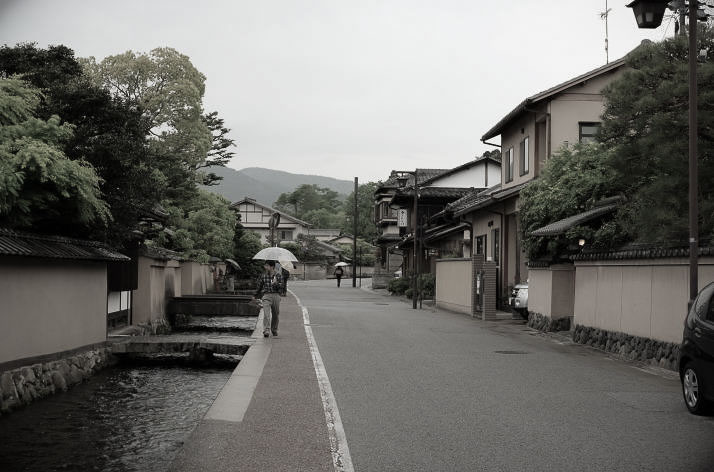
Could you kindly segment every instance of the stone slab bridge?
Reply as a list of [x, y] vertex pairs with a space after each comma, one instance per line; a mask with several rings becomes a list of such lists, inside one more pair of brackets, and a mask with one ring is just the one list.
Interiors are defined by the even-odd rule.
[[158, 336], [110, 336], [108, 340], [111, 344], [112, 353], [116, 355], [169, 354], [189, 353], [193, 357], [199, 359], [210, 358], [213, 354], [236, 355], [244, 355], [250, 346], [256, 342], [254, 338], [243, 336], [211, 336], [189, 335], [162, 335]]

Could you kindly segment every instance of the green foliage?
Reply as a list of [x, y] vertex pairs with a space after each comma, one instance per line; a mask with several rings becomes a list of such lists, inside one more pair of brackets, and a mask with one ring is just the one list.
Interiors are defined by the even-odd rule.
[[521, 191], [519, 215], [524, 247], [530, 259], [551, 258], [567, 253], [569, 244], [581, 237], [585, 237], [589, 244], [595, 247], [607, 247], [622, 242], [622, 238], [618, 236], [619, 227], [607, 225], [596, 231], [583, 227], [572, 228], [567, 234], [555, 237], [531, 237], [530, 232], [553, 222], [585, 211], [593, 207], [598, 200], [615, 195], [621, 189], [614, 185], [614, 171], [609, 165], [610, 152], [602, 146], [593, 145], [578, 145], [574, 148], [563, 148], [550, 159], [541, 176]]
[[100, 180], [92, 167], [85, 162], [69, 160], [62, 150], [62, 144], [72, 137], [72, 127], [54, 116], [45, 121], [33, 116], [34, 109], [38, 106], [40, 94], [32, 86], [17, 78], [0, 79], [0, 225], [15, 228], [30, 228], [45, 232], [63, 228], [68, 231], [86, 230], [94, 225], [105, 226], [110, 217], [106, 203], [102, 200], [99, 188]]
[[[637, 242], [678, 242], [687, 244], [688, 234], [688, 40], [680, 36], [657, 43], [643, 44], [627, 57], [628, 70], [605, 90], [606, 103], [600, 139], [610, 150], [608, 165], [614, 170], [614, 185], [622, 189], [631, 201], [617, 214], [617, 222], [630, 240]], [[700, 45], [697, 49], [707, 49], [708, 58], [698, 64], [698, 128], [700, 236], [704, 238], [711, 237], [714, 230], [714, 155], [714, 70], [714, 34], [710, 28], [702, 26], [699, 33]]]
[[[377, 228], [373, 220], [374, 212], [374, 194], [378, 184], [374, 182], [369, 182], [358, 186], [357, 199], [358, 214], [357, 225], [357, 237], [369, 242], [373, 244], [377, 236]], [[345, 216], [343, 224], [340, 228], [343, 233], [351, 234], [354, 233], [354, 191], [347, 198], [343, 207], [343, 211]]]
[[435, 278], [435, 274], [428, 273], [424, 273], [419, 275], [418, 285], [423, 299], [429, 299], [433, 298], [435, 291], [435, 284], [436, 280]]
[[400, 295], [404, 294], [406, 290], [410, 288], [410, 283], [408, 279], [403, 277], [391, 279], [388, 285], [388, 289], [391, 293], [396, 295]]
[[313, 218], [321, 214], [316, 212], [320, 210], [324, 210], [333, 214], [339, 211], [341, 204], [338, 193], [326, 187], [321, 187], [315, 184], [303, 184], [296, 188], [293, 192], [281, 194], [275, 204], [275, 208], [291, 215], [297, 218], [313, 223], [305, 218]]
[[203, 190], [199, 190], [197, 198], [184, 208], [174, 207], [166, 207], [171, 215], [169, 223], [174, 228], [172, 238], [162, 233], [160, 244], [164, 247], [182, 252], [188, 257], [203, 262], [207, 262], [210, 256], [222, 258], [231, 258], [234, 254], [234, 242], [236, 218], [234, 213], [230, 208], [230, 203], [222, 196]]
[[245, 229], [239, 222], [236, 226], [233, 240], [234, 244], [233, 252], [234, 256], [232, 258], [241, 266], [240, 277], [250, 279], [256, 278], [262, 271], [263, 261], [251, 258], [264, 247], [258, 234], [254, 232]]
[[[374, 265], [376, 258], [375, 254], [376, 248], [361, 238], [357, 238], [357, 260], [364, 266], [370, 266]], [[347, 259], [353, 260], [353, 244], [337, 244], [342, 250], [342, 256]]]
[[[218, 112], [213, 112], [201, 116], [211, 133], [212, 139], [212, 144], [204, 162], [198, 165], [197, 169], [215, 166], [226, 166], [235, 154], [230, 149], [235, 146], [235, 141], [227, 136], [230, 130], [224, 126], [224, 120], [218, 117]], [[200, 173], [200, 182], [204, 185], [216, 185], [223, 178], [212, 172], [204, 173]]]
[[[579, 237], [584, 237], [593, 249], [616, 247], [629, 242], [641, 243], [686, 244], [688, 237], [688, 46], [686, 38], [678, 37], [657, 43], [643, 44], [627, 57], [627, 70], [604, 90], [606, 100], [598, 146], [564, 150], [548, 162], [544, 174], [521, 192], [520, 215], [525, 247], [531, 259], [567, 254], [569, 245]], [[714, 34], [708, 26], [701, 26], [699, 49], [707, 49], [708, 58], [698, 65], [698, 122], [700, 239], [705, 240], [714, 237], [714, 151], [714, 41]], [[545, 225], [591, 208], [598, 199], [617, 194], [625, 195], [628, 199], [613, 215], [605, 218], [599, 227], [583, 226], [570, 229], [567, 234], [558, 237], [540, 238], [529, 236], [529, 232]]]
[[[119, 99], [112, 99], [108, 92], [89, 83], [71, 49], [61, 46], [51, 46], [46, 49], [38, 49], [33, 43], [0, 48], [0, 72], [8, 75], [17, 74], [43, 90], [43, 94], [28, 98], [39, 119], [47, 120], [58, 114], [65, 123], [71, 123], [74, 132], [59, 144], [69, 159], [91, 163], [100, 178], [100, 188], [113, 216], [106, 228], [96, 225], [82, 231], [79, 236], [102, 240], [119, 247], [133, 244], [143, 213], [154, 208], [163, 196], [166, 180], [157, 163], [148, 150], [145, 128], [146, 124], [140, 111]], [[59, 225], [54, 232], [61, 232]]]
[[92, 57], [83, 61], [85, 71], [95, 84], [108, 90], [112, 95], [142, 110], [145, 121], [144, 133], [152, 138], [149, 142], [151, 151], [155, 157], [157, 165], [165, 177], [167, 185], [167, 196], [174, 205], [180, 205], [196, 197], [196, 183], [205, 181], [206, 177], [197, 170], [206, 164], [207, 159], [215, 161], [213, 165], [221, 165], [222, 159], [220, 153], [225, 151], [221, 121], [213, 114], [203, 115], [202, 99], [205, 89], [205, 77], [193, 65], [188, 57], [171, 48], [157, 48], [146, 54], [129, 51], [122, 54], [107, 57], [99, 63]]

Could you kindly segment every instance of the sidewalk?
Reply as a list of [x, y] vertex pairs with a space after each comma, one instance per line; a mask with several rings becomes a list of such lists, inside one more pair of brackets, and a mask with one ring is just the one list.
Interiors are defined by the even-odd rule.
[[279, 337], [262, 338], [262, 317], [254, 334], [256, 341], [234, 372], [209, 411], [190, 436], [172, 463], [170, 470], [190, 472], [207, 471], [333, 471], [333, 465], [326, 421], [316, 375], [306, 337], [301, 309], [292, 295], [281, 299]]

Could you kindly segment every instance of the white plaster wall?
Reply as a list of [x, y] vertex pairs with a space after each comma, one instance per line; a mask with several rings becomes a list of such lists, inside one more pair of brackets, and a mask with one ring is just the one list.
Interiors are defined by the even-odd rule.
[[106, 340], [107, 286], [106, 264], [102, 263], [75, 261], [61, 262], [51, 260], [26, 258], [0, 261], [0, 354], [0, 363], [74, 349]]
[[[684, 319], [686, 315], [688, 298], [688, 259], [663, 259], [661, 260], [605, 261], [598, 263], [587, 262], [576, 263], [575, 300], [575, 323], [581, 325], [669, 342], [680, 343]], [[701, 258], [699, 262], [699, 288], [714, 280], [714, 258]]]
[[461, 259], [445, 259], [436, 261], [436, 288], [435, 292], [436, 306], [461, 313], [471, 314], [472, 299], [472, 261]]
[[[470, 188], [468, 187], [482, 188], [486, 188], [485, 179], [485, 164], [480, 164], [457, 173], [441, 178], [435, 180], [431, 185], [434, 187], [461, 187]], [[491, 163], [490, 166], [494, 166], [496, 165]]]
[[550, 316], [551, 311], [552, 277], [552, 272], [546, 268], [530, 268], [529, 273], [528, 304], [528, 311], [535, 313], [539, 313], [543, 315]]

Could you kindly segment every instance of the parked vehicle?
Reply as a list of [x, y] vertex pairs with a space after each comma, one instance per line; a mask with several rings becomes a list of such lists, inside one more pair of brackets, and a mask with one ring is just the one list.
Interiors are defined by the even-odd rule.
[[514, 285], [511, 296], [509, 299], [509, 306], [513, 312], [521, 315], [524, 319], [528, 319], [528, 283]]
[[710, 411], [711, 406], [714, 405], [714, 282], [701, 289], [686, 318], [682, 342], [680, 349], [678, 363], [685, 405], [692, 414], [704, 414]]

